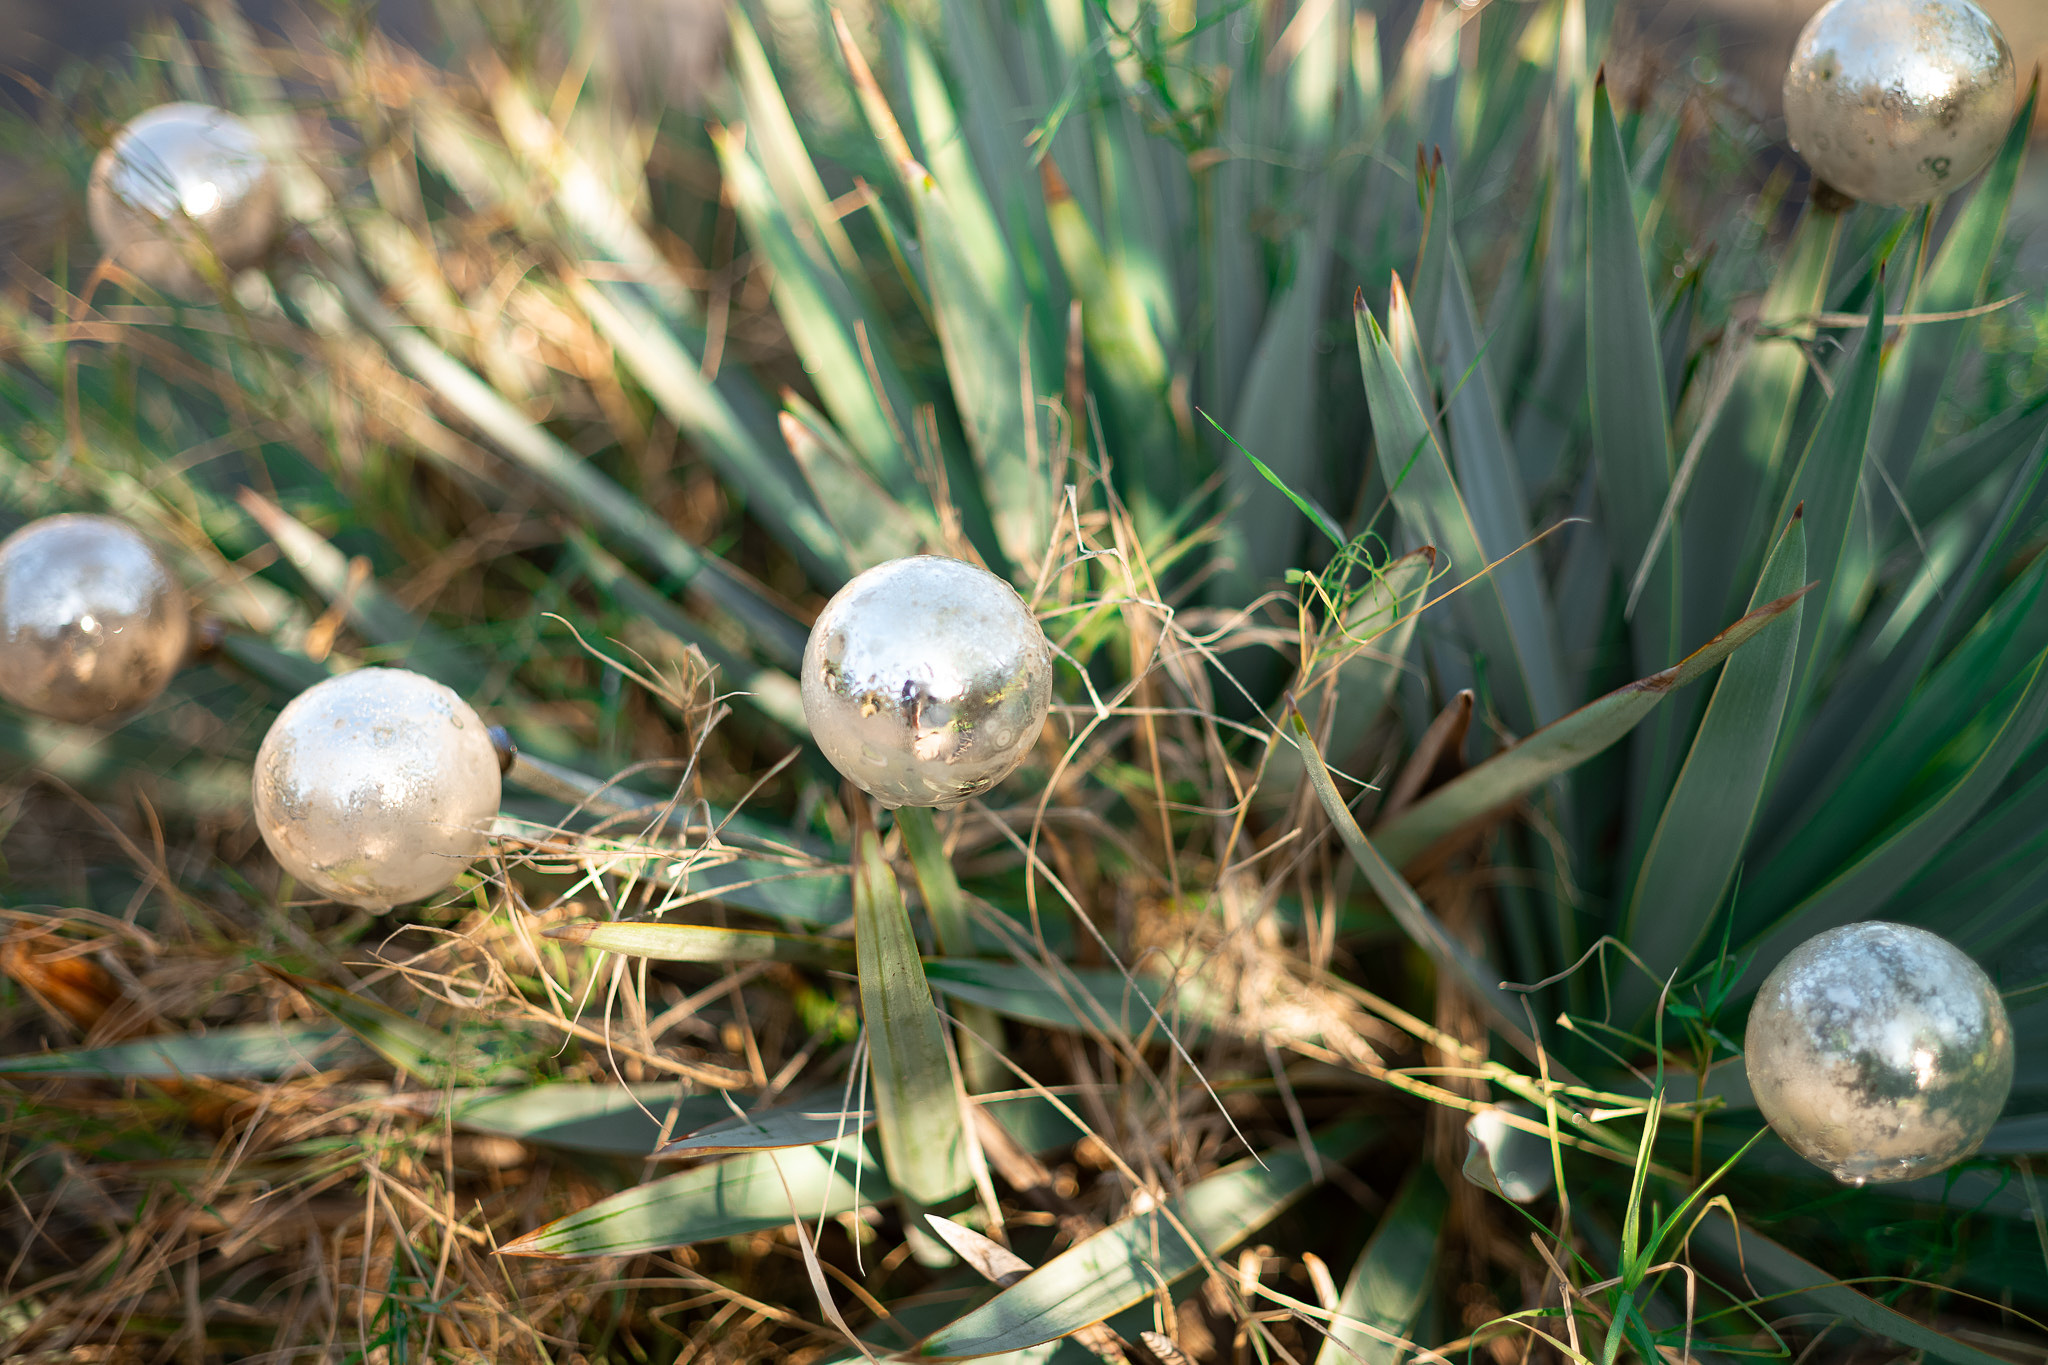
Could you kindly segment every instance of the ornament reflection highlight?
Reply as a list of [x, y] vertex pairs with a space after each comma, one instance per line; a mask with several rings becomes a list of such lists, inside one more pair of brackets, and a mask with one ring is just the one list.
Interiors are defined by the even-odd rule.
[[1768, 1123], [1801, 1155], [1850, 1184], [1904, 1180], [1935, 1173], [1974, 1152], [2000, 1115], [2010, 1088], [2014, 1063], [2010, 1022], [1998, 992], [1977, 963], [1935, 934], [1906, 926], [1874, 920], [1828, 931], [1799, 946], [1769, 973], [1746, 1026], [1745, 1061], [1752, 1090]]
[[450, 689], [423, 676], [399, 669], [367, 668], [318, 683], [281, 711], [258, 751], [252, 796], [260, 832], [279, 863], [293, 876], [337, 900], [379, 910], [423, 898], [446, 888], [483, 849], [500, 801], [500, 761], [485, 726], [473, 709]]
[[1849, 196], [1880, 204], [1912, 207], [1959, 188], [1985, 168], [1998, 150], [2013, 116], [2017, 80], [2012, 52], [1998, 26], [1970, 0], [1831, 0], [1802, 30], [1784, 81], [1784, 106], [1791, 144], [1821, 179]]
[[153, 108], [128, 123], [95, 161], [88, 192], [88, 217], [105, 255], [156, 287], [185, 298], [206, 298], [211, 292], [204, 261], [210, 252], [228, 275], [259, 262], [279, 233], [280, 211], [276, 180], [253, 129], [230, 113], [197, 103], [174, 103]]
[[944, 557], [916, 556], [884, 563], [857, 576], [831, 599], [813, 626], [802, 660], [802, 695], [806, 719], [821, 749], [841, 773], [887, 806], [952, 806], [991, 788], [1017, 767], [1033, 748], [1051, 706], [1052, 651], [1033, 614], [1008, 583], [976, 565]]
[[0, 696], [29, 712], [74, 723], [104, 722], [143, 706], [161, 693], [186, 658], [191, 626], [187, 599], [179, 583], [149, 543], [129, 525], [112, 517], [62, 514], [32, 522], [0, 543]]

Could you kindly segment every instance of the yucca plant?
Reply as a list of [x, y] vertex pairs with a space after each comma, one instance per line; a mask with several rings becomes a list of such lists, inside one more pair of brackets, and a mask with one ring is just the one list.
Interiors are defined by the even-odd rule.
[[[105, 129], [172, 95], [233, 106], [267, 137], [295, 226], [272, 264], [201, 306], [160, 298], [61, 233], [9, 296], [1, 473], [11, 518], [82, 508], [128, 517], [177, 557], [219, 640], [156, 707], [110, 733], [0, 714], [24, 789], [8, 864], [6, 969], [21, 991], [8, 1129], [25, 1201], [4, 1318], [12, 1352], [56, 1352], [124, 1336], [223, 1357], [252, 1346], [463, 1358], [1361, 1359], [1776, 1355], [1864, 1336], [1972, 1365], [2042, 1329], [2048, 1266], [2029, 1154], [2042, 1149], [2041, 973], [2042, 471], [2048, 421], [2004, 238], [2034, 104], [1974, 190], [1917, 214], [1793, 196], [1759, 134], [1701, 92], [1614, 65], [1598, 0], [1463, 5], [949, 4], [838, 10], [781, 0], [730, 14], [729, 63], [696, 112], [648, 120], [580, 10], [554, 35], [483, 28], [454, 76], [346, 23], [269, 48], [219, 5], [204, 45], [157, 33], [132, 72], [74, 86], [15, 147], [77, 190]], [[1984, 962], [2008, 997], [2020, 1050], [2013, 1105], [1980, 1156], [1939, 1178], [1847, 1192], [1764, 1134], [1735, 1058], [1744, 1004], [1776, 959], [1816, 931], [1875, 916], [1932, 927]], [[810, 614], [857, 570], [920, 550], [982, 561], [1025, 594], [1061, 659], [1047, 737], [1006, 786], [938, 819], [875, 812], [807, 744], [795, 677]], [[275, 711], [331, 671], [395, 662], [455, 687], [516, 745], [492, 864], [390, 921], [297, 900], [248, 830], [248, 761]]]

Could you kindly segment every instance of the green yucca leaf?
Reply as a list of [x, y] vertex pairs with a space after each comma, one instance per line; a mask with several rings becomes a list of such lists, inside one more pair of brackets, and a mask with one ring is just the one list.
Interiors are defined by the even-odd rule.
[[1822, 589], [1813, 609], [1802, 614], [1799, 660], [1790, 707], [1796, 726], [1816, 685], [1829, 639], [1841, 630], [1862, 586], [1862, 575], [1845, 570], [1844, 551], [1856, 511], [1871, 433], [1871, 420], [1879, 388], [1883, 335], [1884, 297], [1882, 288], [1873, 288], [1871, 320], [1836, 378], [1835, 389], [1808, 446], [1793, 471], [1780, 515], [1788, 519], [1796, 508], [1804, 507], [1809, 566]]
[[[1788, 625], [1765, 635], [1726, 663], [1652, 836], [1621, 926], [1621, 936], [1660, 980], [1681, 969], [1709, 934], [1716, 910], [1736, 874], [1765, 785], [1787, 707], [1801, 639], [1804, 599], [1793, 602]], [[1807, 580], [1805, 519], [1796, 509], [1751, 597], [1751, 611], [1796, 592]], [[1630, 973], [1621, 984], [1615, 1017], [1632, 1021], [1655, 995], [1656, 985]]]
[[1772, 822], [1776, 831], [1752, 863], [1758, 874], [1744, 898], [1748, 906], [1784, 909], [1848, 863], [1893, 815], [1916, 777], [1977, 717], [1996, 712], [1999, 692], [2030, 671], [2034, 657], [2048, 647], [2048, 563], [2037, 562], [2007, 588], [1952, 653], [1907, 697], [1900, 698], [1882, 717], [1883, 729], [1874, 742], [1859, 746], [1840, 777], [1813, 788], [1799, 809]]
[[894, 1185], [916, 1206], [936, 1206], [969, 1188], [972, 1181], [961, 1114], [961, 1096], [949, 1061], [942, 1024], [928, 985], [901, 893], [872, 827], [857, 831], [853, 867], [853, 899], [859, 992], [873, 1080], [872, 1090], [884, 1163]]
[[2039, 447], [2048, 431], [2048, 388], [1960, 436], [1914, 465], [1912, 481], [1906, 485], [1906, 504], [1924, 524], [1936, 524], [1982, 488], [1989, 479]]
[[[1526, 493], [1506, 435], [1502, 413], [1483, 354], [1486, 345], [1462, 259], [1453, 237], [1446, 235], [1443, 293], [1439, 303], [1439, 329], [1449, 390], [1444, 403], [1451, 434], [1450, 447], [1458, 481], [1483, 553], [1498, 565], [1491, 573], [1515, 638], [1534, 723], [1547, 724], [1570, 709], [1558, 661], [1554, 613], [1542, 576], [1540, 555], [1522, 551], [1532, 540]], [[1453, 215], [1452, 177], [1448, 171], [1440, 175], [1434, 213], [1448, 219]]]
[[495, 1048], [477, 1040], [460, 1041], [357, 993], [266, 967], [271, 974], [294, 988], [393, 1067], [428, 1084], [488, 1083], [518, 1075], [520, 1069], [509, 1061], [493, 1055]]
[[909, 508], [895, 500], [874, 478], [823, 417], [792, 392], [780, 421], [784, 438], [819, 503], [845, 543], [854, 568], [861, 569], [917, 552], [921, 540], [937, 545], [944, 542], [923, 498], [916, 499]]
[[[1379, 467], [1399, 517], [1417, 536], [1438, 548], [1441, 591], [1463, 584], [1453, 600], [1480, 647], [1505, 675], [1498, 701], [1511, 726], [1524, 734], [1534, 728], [1530, 659], [1541, 658], [1541, 647], [1524, 638], [1541, 627], [1541, 621], [1515, 619], [1507, 610], [1499, 580], [1485, 571], [1489, 562], [1447, 455], [1396, 349], [1360, 297], [1355, 303], [1356, 327]], [[1407, 304], [1397, 278], [1388, 316], [1390, 330], [1412, 332]]]
[[[1048, 227], [1063, 272], [1079, 305], [1091, 377], [1099, 390], [1107, 424], [1117, 435], [1119, 456], [1134, 484], [1141, 527], [1150, 533], [1162, 525], [1187, 495], [1186, 461], [1168, 404], [1169, 362], [1135, 281], [1108, 258], [1080, 203], [1050, 156], [1039, 162]], [[1087, 414], [1069, 414], [1076, 421]]]
[[701, 359], [627, 286], [575, 276], [568, 280], [569, 294], [664, 413], [746, 498], [748, 507], [825, 587], [837, 587], [849, 574], [838, 538], [797, 479], [766, 402], [748, 386], [735, 381], [715, 385], [704, 378]]
[[433, 1117], [444, 1113], [461, 1128], [566, 1149], [633, 1158], [646, 1158], [659, 1143], [664, 1121], [682, 1132], [730, 1115], [730, 1107], [720, 1095], [677, 1096], [678, 1084], [672, 1082], [630, 1085], [549, 1083], [513, 1089], [453, 1089], [393, 1096], [393, 1103], [409, 1102], [414, 1111]]
[[568, 1258], [629, 1255], [740, 1235], [807, 1219], [828, 1217], [892, 1197], [892, 1190], [863, 1141], [855, 1135], [833, 1145], [748, 1152], [624, 1190], [499, 1247], [499, 1255]]
[[609, 528], [663, 570], [739, 621], [768, 661], [793, 670], [801, 656], [804, 632], [789, 616], [722, 561], [693, 548], [648, 509], [520, 411], [470, 370], [431, 344], [423, 335], [394, 318], [363, 280], [338, 262], [329, 262], [326, 275], [361, 324], [387, 348], [398, 361], [582, 516]]
[[[1757, 336], [1741, 355], [1741, 367], [1718, 417], [1702, 443], [1681, 518], [1683, 556], [1701, 569], [1686, 579], [1681, 627], [1686, 638], [1696, 638], [1726, 616], [1738, 585], [1747, 586], [1762, 546], [1780, 479], [1779, 470], [1808, 368], [1801, 343], [1797, 339]], [[1794, 231], [1793, 239], [1758, 309], [1757, 328], [1791, 328], [1820, 311], [1842, 225], [1839, 215], [1808, 207]], [[1727, 565], [1728, 578], [1707, 571], [1711, 565]]]
[[[1588, 387], [1590, 392], [1595, 470], [1608, 547], [1629, 588], [1630, 644], [1635, 671], [1645, 674], [1676, 655], [1681, 647], [1682, 558], [1677, 537], [1657, 537], [1674, 476], [1658, 327], [1643, 266], [1628, 167], [1603, 73], [1593, 92], [1586, 240], [1587, 252]], [[1630, 851], [1647, 836], [1650, 813], [1660, 805], [1678, 760], [1678, 731], [1686, 709], [1673, 707], [1655, 718], [1631, 751]]]
[[1145, 971], [1127, 976], [1111, 968], [1047, 968], [1036, 964], [958, 958], [927, 961], [924, 972], [935, 990], [950, 999], [983, 1008], [1003, 1017], [1058, 1030], [1131, 1039], [1156, 1027], [1159, 1019], [1185, 1018], [1204, 1026], [1228, 1017], [1228, 1011], [1197, 979], [1174, 983]]
[[[2025, 158], [2039, 96], [2038, 71], [1999, 152], [1976, 185], [1970, 203], [1951, 228], [1909, 304], [1909, 311], [1936, 314], [1964, 311], [1984, 302], [2003, 239], [2009, 210]], [[1885, 375], [1873, 452], [1879, 466], [1901, 484], [1913, 470], [1952, 367], [1974, 319], [1914, 324], [1903, 331]], [[1880, 525], [1890, 522], [1888, 502], [1879, 513]]]
[[1375, 829], [1374, 840], [1389, 863], [1401, 867], [1445, 837], [1482, 818], [1612, 745], [1648, 716], [1673, 690], [1695, 681], [1792, 610], [1812, 584], [1751, 611], [1679, 663], [1601, 697], [1448, 782]]
[[100, 1047], [67, 1049], [0, 1058], [0, 1075], [96, 1078], [142, 1078], [172, 1080], [188, 1077], [269, 1079], [300, 1071], [316, 1071], [361, 1060], [366, 1054], [351, 1036], [333, 1024], [295, 1025], [265, 1023], [217, 1029], [206, 1033], [165, 1035]]
[[548, 927], [543, 936], [570, 944], [607, 952], [666, 961], [707, 962], [765, 961], [842, 968], [852, 965], [853, 945], [847, 942], [716, 926], [661, 922], [576, 920]]
[[[1171, 1220], [1154, 1211], [1137, 1214], [1081, 1241], [918, 1345], [914, 1353], [918, 1359], [962, 1360], [1019, 1350], [1063, 1337], [1137, 1303], [1250, 1235], [1303, 1195], [1315, 1180], [1307, 1154], [1289, 1147], [1236, 1163], [1197, 1181], [1167, 1203]], [[1322, 1162], [1344, 1162], [1378, 1136], [1376, 1124], [1353, 1120], [1332, 1126], [1315, 1135], [1316, 1156]]]
[[[868, 475], [897, 499], [923, 501], [901, 440], [912, 410], [908, 391], [889, 348], [873, 343], [883, 332], [856, 302], [844, 279], [813, 260], [770, 192], [767, 179], [734, 132], [713, 135], [727, 189], [753, 243], [774, 267], [773, 288], [778, 310], [814, 384], [848, 445], [858, 452]], [[854, 328], [864, 324], [871, 343], [864, 353]], [[820, 505], [833, 510], [821, 495]]]
[[803, 224], [804, 231], [793, 234], [810, 248], [820, 269], [831, 263], [847, 277], [857, 277], [861, 260], [821, 180], [811, 154], [801, 136], [755, 30], [741, 7], [727, 8], [733, 77], [742, 103], [739, 120], [761, 149], [759, 162], [789, 222]]
[[1433, 1168], [1425, 1163], [1410, 1175], [1384, 1211], [1339, 1297], [1329, 1333], [1316, 1358], [1316, 1365], [1338, 1365], [1355, 1360], [1368, 1365], [1397, 1365], [1405, 1354], [1387, 1337], [1409, 1339], [1418, 1321], [1435, 1272], [1449, 1201], [1448, 1192]]
[[[1981, 810], [2021, 757], [2040, 737], [2048, 721], [2048, 652], [2043, 653], [1982, 713], [1973, 719], [1956, 746], [1964, 751], [1953, 765], [1956, 775], [1915, 806], [1910, 813], [1778, 921], [1774, 932], [1762, 942], [1750, 976], [1758, 977], [1801, 940], [1821, 931], [1873, 916]], [[1782, 904], [1782, 882], [1768, 876], [1769, 866], [1760, 877], [1756, 902], [1766, 913]], [[1970, 744], [1977, 734], [1985, 735], [1981, 747]]]
[[866, 1130], [875, 1121], [871, 1112], [850, 1113], [816, 1100], [800, 1101], [743, 1115], [728, 1114], [660, 1147], [653, 1155], [663, 1158], [704, 1156], [795, 1147], [827, 1147]]

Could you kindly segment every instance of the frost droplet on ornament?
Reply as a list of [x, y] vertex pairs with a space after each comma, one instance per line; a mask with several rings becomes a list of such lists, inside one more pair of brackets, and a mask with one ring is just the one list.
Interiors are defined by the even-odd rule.
[[447, 887], [483, 849], [500, 801], [500, 758], [480, 717], [456, 693], [429, 678], [399, 669], [367, 668], [318, 683], [290, 703], [273, 723], [256, 756], [252, 795], [259, 830], [279, 863], [295, 877], [337, 900], [379, 910], [423, 898]]
[[1969, 0], [1832, 0], [1811, 19], [1799, 37], [1784, 80], [1784, 109], [1791, 143], [1819, 178], [1848, 196], [1880, 204], [1912, 207], [1959, 188], [1984, 169], [1998, 150], [2013, 116], [2017, 80], [2012, 52], [1997, 24]]
[[173, 103], [150, 109], [124, 126], [95, 162], [88, 189], [88, 215], [103, 252], [116, 263], [156, 287], [184, 298], [210, 297], [209, 255], [230, 275], [260, 261], [279, 233], [280, 213], [276, 179], [253, 128], [228, 112], [197, 103]]
[[917, 556], [886, 562], [855, 577], [830, 600], [814, 624], [802, 660], [802, 697], [807, 722], [821, 749], [842, 773], [887, 806], [952, 806], [994, 786], [1018, 766], [1035, 745], [1051, 701], [1052, 652], [1035, 616], [1008, 583], [976, 565], [943, 557]]
[[1758, 994], [1747, 1025], [1744, 1054], [1749, 1083], [1766, 1120], [1801, 1155], [1851, 1185], [1912, 1179], [1939, 1171], [1975, 1151], [2000, 1115], [2010, 1089], [2014, 1063], [2010, 1022], [1998, 992], [1981, 967], [1934, 933], [1874, 920], [1831, 930], [1806, 941], [1776, 966]]
[[118, 519], [92, 515], [57, 515], [30, 523], [0, 543], [0, 695], [26, 711], [75, 723], [103, 722], [135, 710], [159, 695], [185, 660], [190, 634], [190, 613], [182, 587], [150, 544], [134, 529]]

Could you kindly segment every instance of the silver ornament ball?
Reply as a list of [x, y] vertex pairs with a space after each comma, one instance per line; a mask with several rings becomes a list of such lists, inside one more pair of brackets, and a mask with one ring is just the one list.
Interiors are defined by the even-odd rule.
[[279, 863], [297, 879], [338, 900], [377, 910], [425, 898], [449, 885], [484, 848], [500, 799], [500, 758], [480, 717], [456, 692], [405, 669], [366, 668], [321, 682], [294, 699], [275, 720], [256, 755], [252, 802], [261, 834]]
[[1932, 1174], [1967, 1156], [1979, 1146], [2004, 1108], [2013, 1075], [2013, 1041], [2006, 1009], [1988, 976], [1967, 955], [1933, 933], [1893, 923], [1871, 920], [1822, 933], [1793, 950], [1768, 976], [1751, 1011], [1744, 1044], [1749, 1083], [1767, 1122], [1801, 1155], [1849, 1184], [1896, 1181]]
[[134, 529], [118, 519], [92, 515], [58, 515], [31, 522], [0, 543], [0, 695], [25, 711], [76, 723], [103, 722], [139, 708], [160, 694], [185, 660], [191, 629], [189, 608], [182, 587], [150, 544]]
[[94, 163], [88, 190], [88, 217], [105, 255], [159, 289], [187, 298], [205, 298], [211, 291], [202, 263], [209, 251], [229, 274], [259, 262], [279, 233], [280, 211], [276, 178], [252, 127], [228, 112], [197, 103], [173, 103], [150, 109], [124, 126]]
[[949, 557], [917, 556], [890, 561], [859, 574], [830, 600], [812, 628], [803, 657], [801, 684], [805, 717], [818, 744], [841, 773], [887, 806], [952, 806], [987, 790], [1015, 769], [1033, 748], [1051, 705], [1052, 651], [1034, 615], [1010, 585], [982, 568]]
[[2012, 51], [1997, 25], [1970, 0], [1832, 0], [1811, 19], [1799, 37], [1783, 86], [1784, 106], [1791, 143], [1820, 179], [1847, 195], [1878, 204], [1913, 207], [1960, 187], [1985, 167], [1999, 148], [2015, 111], [2016, 77]]

